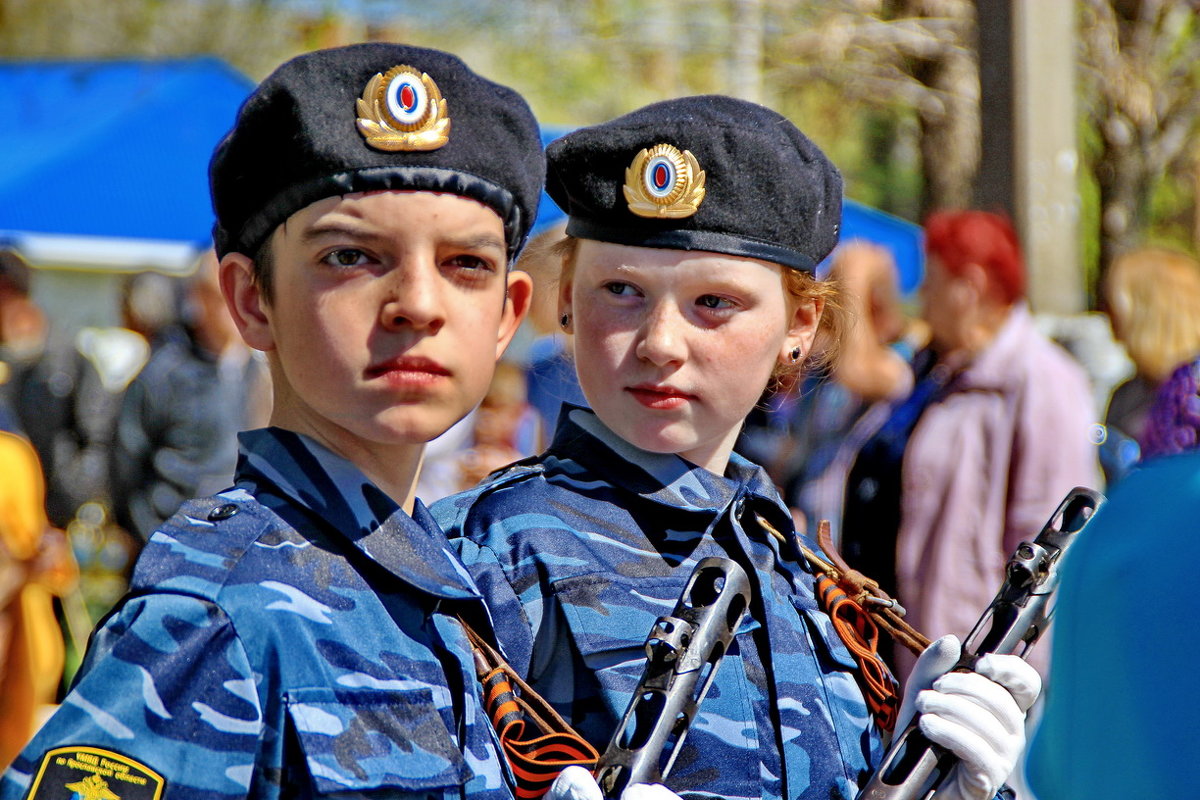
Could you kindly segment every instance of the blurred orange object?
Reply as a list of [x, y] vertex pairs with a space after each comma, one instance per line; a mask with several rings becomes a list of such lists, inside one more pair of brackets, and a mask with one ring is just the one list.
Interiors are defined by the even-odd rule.
[[74, 589], [79, 573], [63, 532], [49, 527], [44, 508], [44, 481], [38, 457], [30, 444], [18, 436], [0, 431], [0, 545], [0, 766], [9, 764], [33, 735], [41, 708], [54, 702], [63, 671], [64, 647], [62, 632], [54, 611], [53, 598]]

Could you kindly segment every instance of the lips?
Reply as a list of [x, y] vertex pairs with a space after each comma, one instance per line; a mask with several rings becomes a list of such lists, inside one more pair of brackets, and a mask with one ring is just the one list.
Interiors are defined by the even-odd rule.
[[634, 399], [647, 408], [662, 410], [668, 410], [678, 408], [694, 399], [694, 395], [668, 385], [648, 384], [641, 384], [625, 388]]
[[429, 383], [451, 375], [449, 370], [437, 362], [424, 357], [404, 356], [376, 363], [366, 369], [365, 374], [368, 379], [385, 378], [391, 383], [412, 384], [420, 384]]

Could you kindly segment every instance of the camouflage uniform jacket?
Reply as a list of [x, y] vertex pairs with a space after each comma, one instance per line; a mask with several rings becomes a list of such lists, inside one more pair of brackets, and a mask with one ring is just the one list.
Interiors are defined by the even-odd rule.
[[674, 456], [641, 452], [614, 435], [588, 410], [573, 408], [561, 418], [554, 444], [543, 454], [496, 473], [478, 487], [435, 504], [432, 509], [477, 579], [513, 666], [600, 750], [605, 749], [644, 670], [643, 643], [656, 618], [671, 611], [696, 563], [705, 556], [731, 557], [748, 569], [754, 589], [755, 600], [703, 703], [666, 784], [677, 792], [731, 798], [850, 798], [881, 756], [880, 737], [853, 676], [854, 662], [814, 599], [814, 579], [791, 542], [781, 543], [756, 522], [759, 515], [791, 539], [792, 521], [765, 472], [735, 454], [723, 478]]
[[79, 678], [62, 705], [3, 778], [0, 798], [17, 798], [37, 780], [39, 796], [66, 796], [65, 785], [82, 797], [108, 797], [96, 787], [97, 774], [121, 800], [150, 796], [157, 776], [165, 783], [163, 798], [314, 797], [474, 798], [512, 800], [494, 731], [482, 710], [468, 643], [456, 614], [489, 636], [490, 624], [476, 589], [426, 509], [419, 504], [411, 518], [348, 462], [296, 434], [268, 428], [243, 434], [235, 488], [208, 499], [191, 501], [154, 534], [139, 562], [129, 593], [95, 633]]

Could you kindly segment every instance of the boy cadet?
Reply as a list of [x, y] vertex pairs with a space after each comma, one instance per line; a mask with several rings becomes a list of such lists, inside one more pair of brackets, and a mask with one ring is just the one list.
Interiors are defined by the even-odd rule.
[[268, 355], [274, 387], [272, 427], [242, 434], [234, 489], [188, 503], [152, 537], [139, 563], [128, 595], [96, 631], [78, 680], [63, 704], [3, 777], [0, 797], [185, 798], [356, 795], [510, 798], [503, 759], [481, 702], [462, 621], [489, 638], [491, 626], [473, 583], [447, 550], [444, 536], [412, 492], [424, 445], [460, 418], [485, 394], [494, 366], [529, 304], [529, 277], [506, 271], [533, 221], [545, 168], [536, 123], [520, 95], [473, 74], [459, 59], [439, 51], [389, 44], [365, 44], [307, 54], [283, 65], [254, 91], [212, 159], [211, 180], [223, 293], [245, 341]]

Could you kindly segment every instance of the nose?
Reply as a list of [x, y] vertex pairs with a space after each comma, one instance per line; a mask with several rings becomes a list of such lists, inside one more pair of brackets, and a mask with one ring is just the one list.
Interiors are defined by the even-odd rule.
[[433, 335], [439, 331], [446, 319], [446, 311], [440, 285], [440, 275], [435, 265], [423, 259], [391, 269], [382, 279], [387, 282], [386, 293], [380, 312], [380, 323], [385, 330], [396, 331], [407, 329], [423, 330]]
[[639, 334], [636, 350], [637, 356], [658, 366], [662, 366], [683, 361], [686, 355], [686, 345], [683, 327], [685, 321], [670, 302], [661, 302], [652, 309], [646, 319]]

